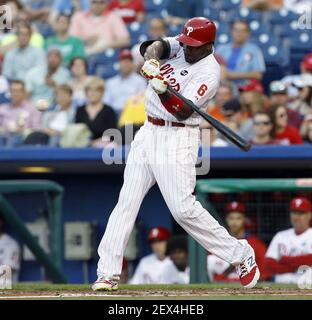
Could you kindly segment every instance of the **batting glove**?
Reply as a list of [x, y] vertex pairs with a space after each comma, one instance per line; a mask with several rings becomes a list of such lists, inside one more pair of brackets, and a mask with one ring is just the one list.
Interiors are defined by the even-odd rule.
[[158, 94], [162, 94], [166, 92], [167, 91], [168, 83], [165, 79], [165, 78], [159, 75], [153, 78], [153, 79], [149, 81], [154, 91]]
[[150, 59], [145, 62], [141, 69], [141, 74], [147, 79], [152, 79], [157, 76], [159, 75], [160, 71], [159, 66], [160, 68], [160, 65], [158, 61], [154, 59]]

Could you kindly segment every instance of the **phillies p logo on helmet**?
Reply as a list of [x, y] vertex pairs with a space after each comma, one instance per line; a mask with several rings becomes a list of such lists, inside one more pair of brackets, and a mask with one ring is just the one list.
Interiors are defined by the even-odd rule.
[[189, 34], [194, 31], [193, 27], [189, 26], [188, 28], [187, 26], [187, 36], [191, 35]]

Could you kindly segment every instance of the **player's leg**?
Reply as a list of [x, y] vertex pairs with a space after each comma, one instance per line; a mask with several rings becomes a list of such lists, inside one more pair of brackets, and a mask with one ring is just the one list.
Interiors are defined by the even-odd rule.
[[[152, 166], [155, 177], [162, 194], [173, 216], [178, 223], [196, 240], [208, 251], [212, 253], [231, 264], [238, 265], [253, 255], [253, 250], [245, 240], [238, 240], [230, 235], [226, 229], [220, 225], [196, 199], [193, 193], [196, 181], [196, 172], [195, 165], [197, 157], [198, 147], [196, 141], [199, 137], [195, 129], [183, 129], [184, 132], [176, 130], [172, 130], [172, 139], [176, 138], [176, 143], [175, 164], [171, 158], [167, 158], [164, 165], [158, 165]], [[173, 154], [174, 143], [169, 143], [172, 156]], [[165, 158], [168, 153], [164, 150], [162, 150]]]
[[148, 191], [155, 182], [153, 175], [145, 158], [144, 144], [147, 143], [148, 135], [144, 136], [143, 127], [133, 141], [124, 173], [124, 183], [120, 192], [118, 202], [111, 214], [103, 237], [98, 249], [99, 258], [97, 273], [99, 278], [93, 286], [93, 290], [112, 290], [117, 289], [119, 277], [122, 267], [123, 254], [133, 227], [140, 207], [144, 197]]

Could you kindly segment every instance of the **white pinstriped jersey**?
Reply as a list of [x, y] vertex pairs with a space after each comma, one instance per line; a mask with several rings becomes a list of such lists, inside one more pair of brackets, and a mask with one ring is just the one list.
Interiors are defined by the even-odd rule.
[[[272, 258], [278, 261], [280, 260], [282, 256], [298, 256], [312, 254], [312, 228], [310, 228], [303, 233], [298, 235], [295, 232], [293, 228], [291, 228], [286, 230], [278, 232], [273, 238], [270, 244], [266, 253], [266, 258]], [[280, 283], [297, 283], [297, 282], [301, 275], [297, 272], [292, 273], [275, 274], [275, 282]]]
[[[218, 88], [220, 80], [220, 67], [213, 54], [210, 55], [193, 64], [188, 63], [185, 61], [183, 49], [174, 37], [164, 38], [170, 43], [170, 54], [169, 59], [162, 64], [160, 69], [163, 76], [167, 78], [170, 86], [171, 86], [188, 99], [194, 102], [199, 107], [204, 109], [207, 105], [208, 101], [214, 97]], [[160, 118], [169, 121], [173, 121], [177, 122], [177, 119], [164, 108], [159, 98], [150, 85], [149, 84], [145, 94], [145, 107], [148, 115], [156, 118]], [[195, 111], [190, 117], [182, 122], [189, 125], [199, 125], [201, 118]]]

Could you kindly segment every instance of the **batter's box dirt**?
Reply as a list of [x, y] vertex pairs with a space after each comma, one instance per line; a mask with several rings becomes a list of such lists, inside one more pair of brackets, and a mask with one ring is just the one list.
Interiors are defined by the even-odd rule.
[[137, 286], [131, 285], [121, 285], [120, 290], [112, 292], [93, 292], [88, 285], [62, 285], [40, 284], [20, 284], [13, 287], [13, 290], [4, 290], [0, 291], [0, 300], [5, 299], [312, 299], [312, 290], [302, 290], [294, 285], [280, 285], [263, 283], [256, 288], [249, 290], [241, 288], [238, 284], [209, 284], [175, 285], [141, 285]]

